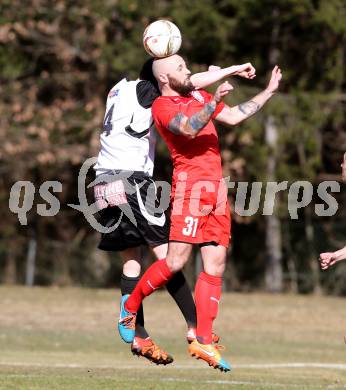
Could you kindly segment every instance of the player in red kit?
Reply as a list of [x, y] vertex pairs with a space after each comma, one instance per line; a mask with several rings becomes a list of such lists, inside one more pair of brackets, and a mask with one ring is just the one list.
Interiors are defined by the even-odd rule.
[[[152, 112], [156, 127], [168, 146], [173, 162], [174, 168], [172, 182], [172, 206], [170, 234], [170, 241], [179, 241], [198, 244], [214, 242], [226, 247], [228, 246], [230, 234], [230, 220], [229, 207], [223, 207], [227, 212], [216, 214], [218, 201], [220, 206], [224, 206], [227, 201], [227, 190], [223, 189], [221, 158], [219, 149], [217, 132], [211, 119], [204, 127], [202, 131], [195, 137], [188, 137], [178, 132], [171, 123], [177, 120], [182, 114], [188, 117], [192, 116], [211, 100], [212, 96], [204, 91], [192, 91], [188, 97], [182, 96], [161, 96], [153, 103]], [[210, 118], [214, 120], [224, 107], [224, 102], [219, 102]], [[202, 205], [209, 205], [204, 212], [200, 209], [198, 202]]]
[[217, 133], [212, 120], [214, 119], [228, 125], [236, 125], [256, 113], [275, 93], [282, 77], [280, 69], [276, 66], [273, 70], [267, 88], [247, 102], [234, 107], [226, 106], [221, 100], [233, 89], [228, 82], [221, 84], [213, 96], [202, 90], [196, 91], [190, 80], [191, 72], [187, 69], [184, 59], [177, 55], [155, 60], [153, 64], [153, 72], [159, 84], [162, 96], [156, 99], [152, 107], [153, 117], [157, 128], [166, 142], [172, 157], [173, 165], [171, 226], [168, 253], [165, 260], [156, 262], [146, 271], [131, 295], [124, 298], [118, 327], [121, 335], [129, 336], [139, 306], [144, 298], [163, 285], [178, 271], [182, 269], [189, 257], [193, 244], [200, 244], [204, 271], [200, 274], [195, 287], [195, 296], [197, 315], [197, 339], [190, 344], [189, 351], [191, 355], [204, 360], [210, 365], [223, 371], [230, 371], [230, 366], [221, 356], [216, 345], [212, 344], [212, 324], [217, 315], [221, 294], [222, 276], [225, 268], [226, 252], [230, 235], [230, 218], [227, 200], [227, 189], [222, 180], [221, 160]]

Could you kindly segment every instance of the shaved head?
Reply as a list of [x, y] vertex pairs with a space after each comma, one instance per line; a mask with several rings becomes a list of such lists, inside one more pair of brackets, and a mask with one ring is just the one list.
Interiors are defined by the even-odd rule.
[[180, 58], [180, 56], [176, 54], [171, 56], [163, 58], [157, 58], [154, 60], [152, 70], [153, 68], [153, 73], [156, 79], [158, 79], [159, 75], [163, 73], [163, 74], [167, 74], [171, 73], [178, 67], [180, 63], [185, 62], [181, 56]]
[[152, 69], [154, 76], [158, 82], [162, 95], [176, 95], [187, 96], [195, 89], [190, 79], [191, 73], [187, 67], [185, 62], [183, 58], [176, 54], [171, 56], [154, 60], [152, 67]]

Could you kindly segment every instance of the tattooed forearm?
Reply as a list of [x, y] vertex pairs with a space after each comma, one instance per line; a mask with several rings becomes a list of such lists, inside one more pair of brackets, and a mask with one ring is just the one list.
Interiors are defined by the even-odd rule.
[[209, 121], [216, 108], [216, 104], [211, 102], [210, 102], [206, 104], [205, 105], [202, 110], [195, 114], [191, 116], [187, 123], [192, 129], [196, 133], [200, 131]]
[[170, 131], [177, 135], [196, 136], [206, 125], [209, 121], [216, 108], [216, 104], [215, 100], [205, 104], [202, 110], [198, 112], [190, 117], [186, 116], [180, 112], [170, 121], [168, 128]]
[[238, 105], [238, 109], [244, 114], [248, 116], [252, 115], [258, 111], [261, 107], [259, 104], [253, 101], [249, 101]]
[[182, 121], [184, 117], [184, 116], [180, 111], [169, 123], [168, 128], [171, 132], [177, 135], [178, 135], [181, 133], [180, 129], [182, 125]]

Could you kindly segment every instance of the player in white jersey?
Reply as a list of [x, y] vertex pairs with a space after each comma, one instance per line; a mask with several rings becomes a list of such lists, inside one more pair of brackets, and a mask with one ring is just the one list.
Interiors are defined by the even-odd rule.
[[[151, 114], [151, 105], [159, 94], [155, 79], [152, 75], [152, 58], [143, 65], [139, 80], [133, 81], [121, 80], [111, 90], [108, 95], [102, 133], [100, 138], [101, 148], [95, 168], [99, 185], [95, 187], [95, 197], [101, 208], [100, 216], [103, 226], [119, 225], [111, 233], [102, 234], [99, 249], [110, 251], [120, 251], [123, 262], [123, 273], [121, 277], [121, 291], [123, 295], [131, 293], [138, 281], [141, 269], [140, 258], [140, 245], [147, 245], [151, 247], [157, 259], [162, 259], [166, 257], [169, 232], [169, 223], [164, 212], [159, 206], [159, 201], [156, 196], [156, 188], [152, 178], [154, 162], [156, 135]], [[195, 338], [196, 316], [195, 305], [189, 288], [183, 275], [180, 271], [166, 286], [182, 312], [188, 327], [187, 339], [190, 343]], [[167, 364], [172, 362], [173, 358], [154, 343], [144, 328], [143, 308], [141, 307], [137, 314], [136, 336], [131, 346], [132, 353], [145, 357], [158, 364]], [[203, 88], [229, 75], [237, 75], [251, 79], [256, 76], [254, 68], [250, 63], [221, 69], [214, 66], [210, 71], [192, 75], [191, 80], [196, 87]], [[218, 341], [216, 335], [214, 341]]]
[[151, 114], [151, 105], [153, 101], [158, 95], [152, 84], [148, 81], [141, 80], [129, 81], [123, 79], [113, 87], [108, 95], [103, 127], [103, 132], [100, 137], [101, 144], [101, 148], [95, 168], [97, 175], [114, 169], [114, 167], [118, 167], [122, 170], [143, 172], [150, 176], [153, 174], [155, 147], [156, 140], [155, 131]]

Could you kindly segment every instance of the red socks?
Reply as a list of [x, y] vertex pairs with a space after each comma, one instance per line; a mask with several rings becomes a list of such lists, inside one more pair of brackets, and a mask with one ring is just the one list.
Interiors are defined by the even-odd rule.
[[[220, 301], [222, 285], [222, 278], [210, 275], [201, 271], [195, 289], [195, 297], [197, 316], [197, 338], [199, 342], [206, 344], [212, 344], [212, 328], [213, 322], [217, 315], [219, 301]], [[152, 264], [143, 275], [125, 304], [125, 309], [130, 312], [135, 313], [137, 312], [142, 301], [145, 297], [149, 295], [155, 290], [163, 286], [169, 281], [173, 274], [168, 267], [165, 259], [159, 260]]]
[[143, 275], [125, 304], [125, 309], [130, 312], [135, 313], [137, 312], [142, 301], [145, 297], [150, 295], [153, 291], [165, 285], [173, 275], [167, 265], [166, 259], [162, 260], [159, 260], [153, 263], [147, 270]]
[[197, 281], [195, 288], [195, 299], [197, 315], [197, 340], [204, 344], [212, 344], [212, 328], [213, 322], [217, 315], [219, 301], [220, 301], [222, 285], [222, 278], [220, 277], [210, 275], [204, 272], [201, 272]]

